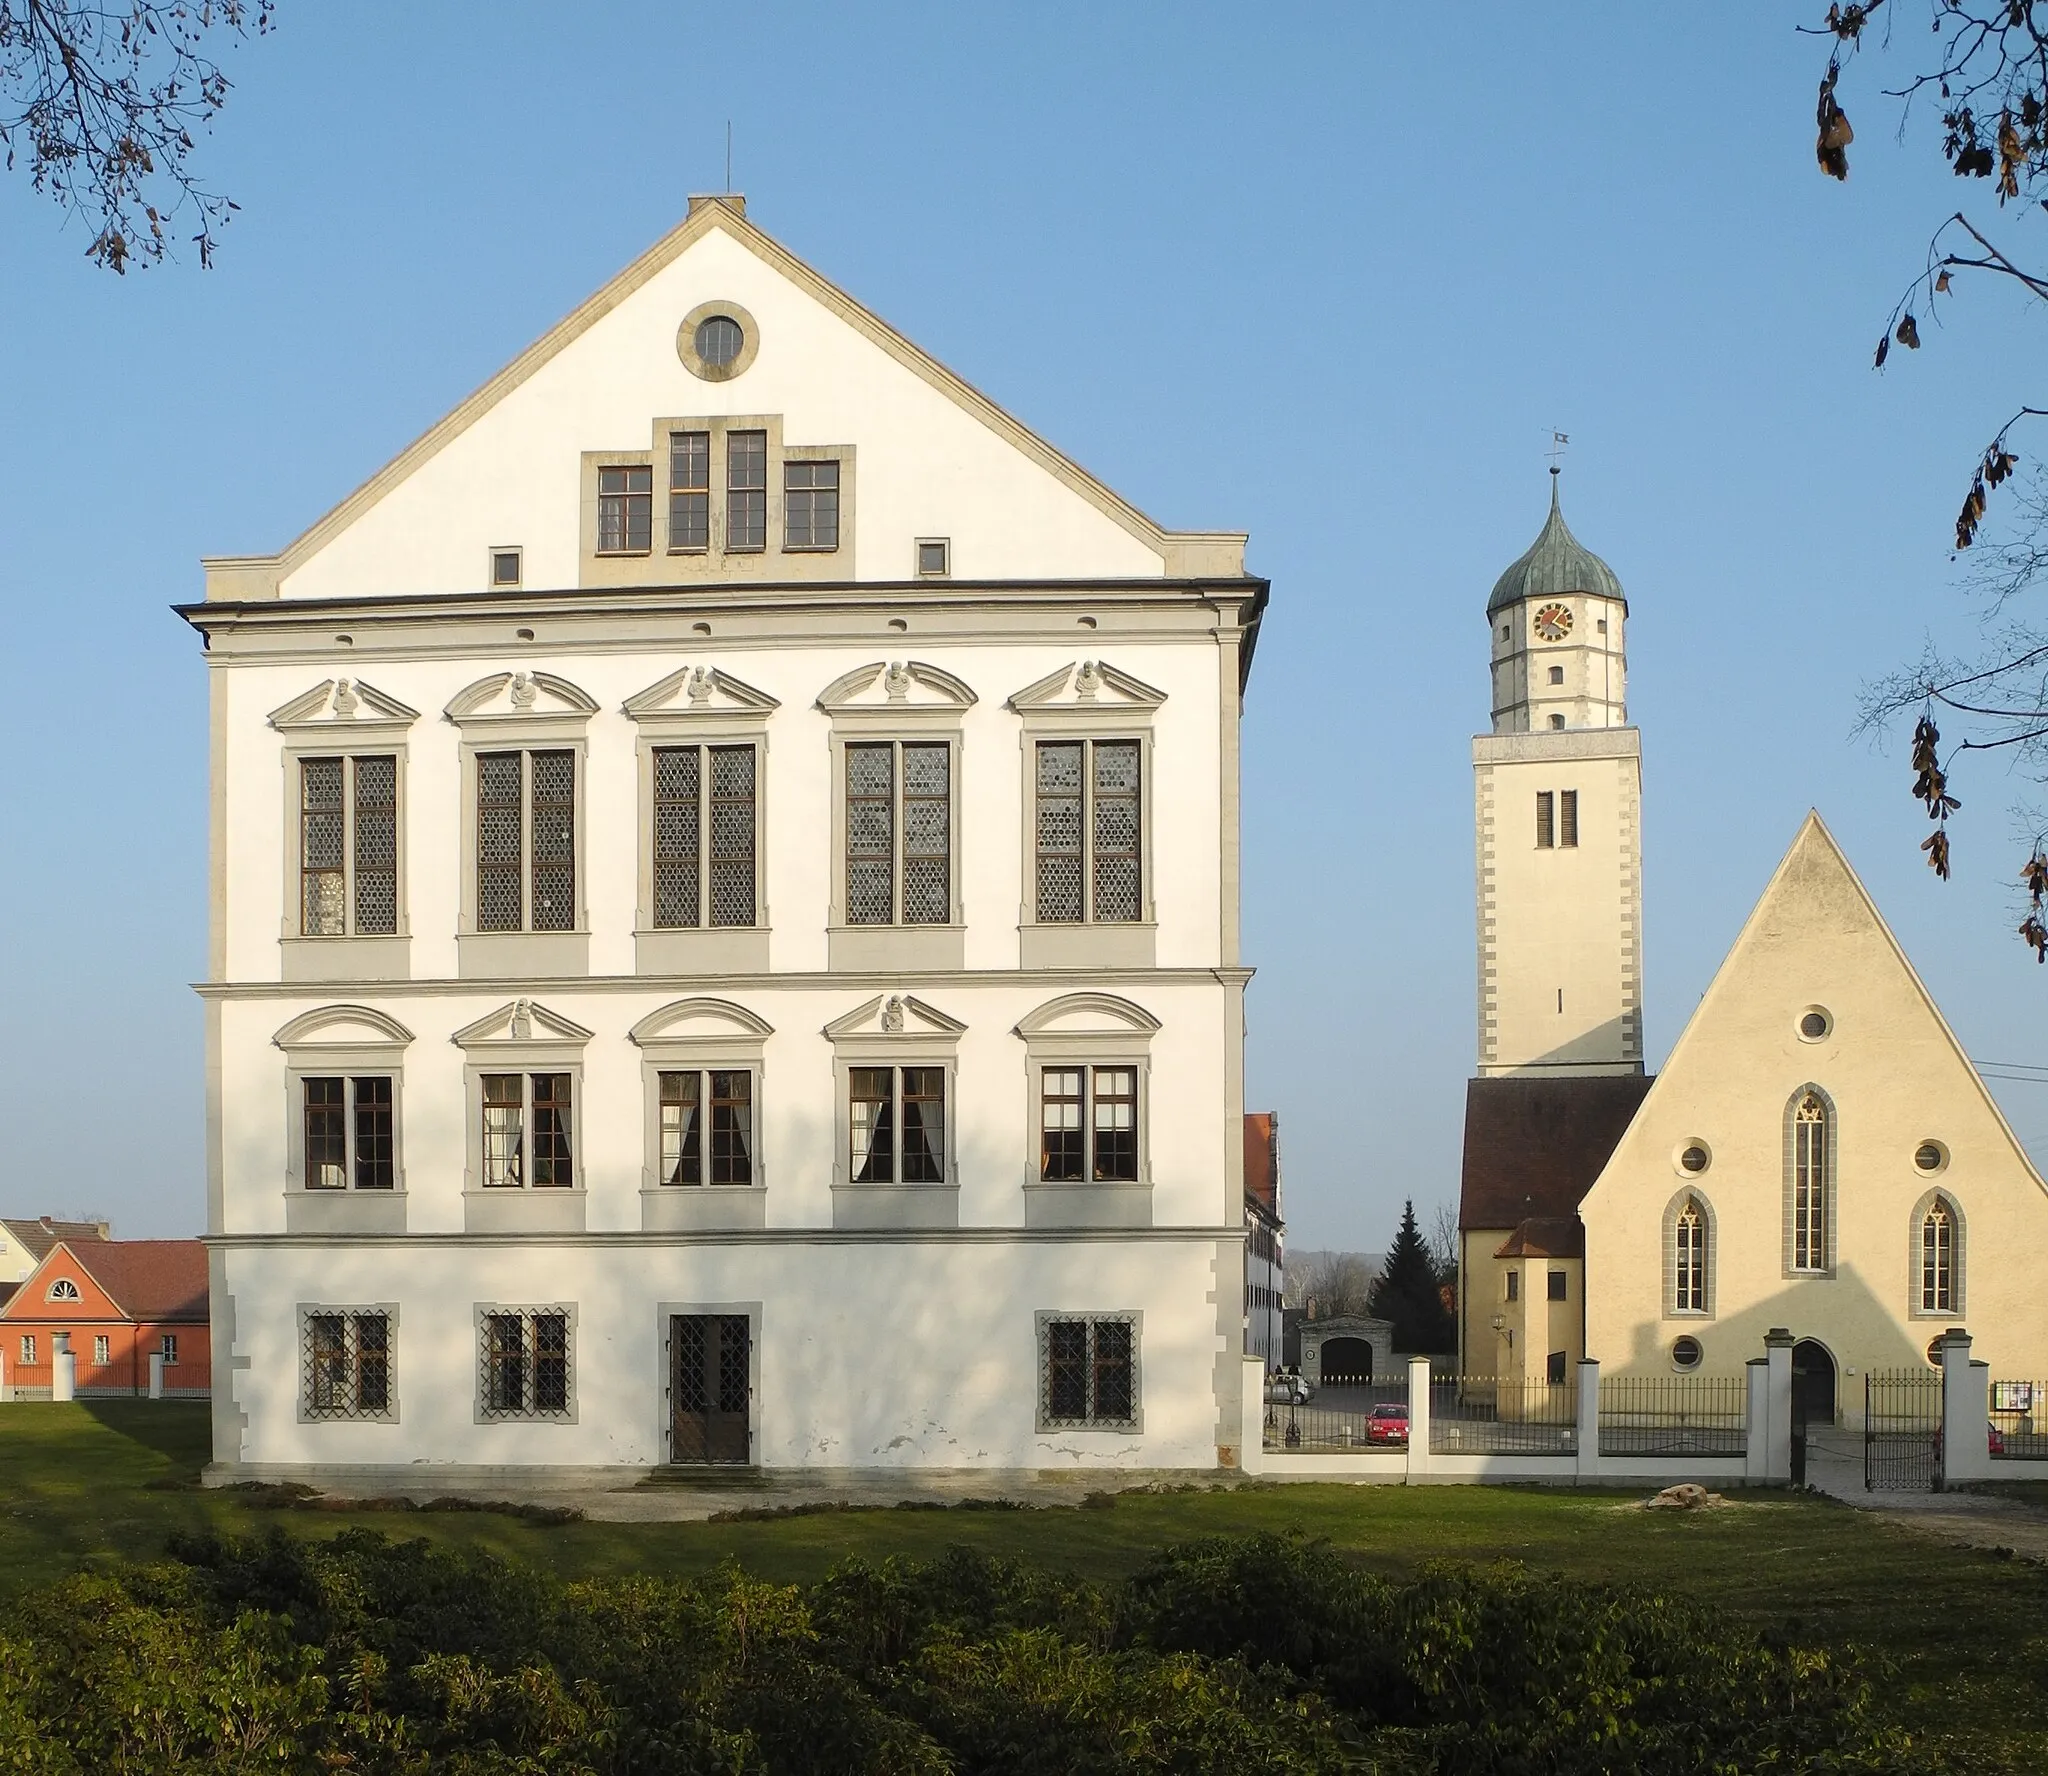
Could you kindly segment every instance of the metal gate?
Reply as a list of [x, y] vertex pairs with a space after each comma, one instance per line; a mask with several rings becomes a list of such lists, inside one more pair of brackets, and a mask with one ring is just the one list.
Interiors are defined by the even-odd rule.
[[750, 1326], [746, 1315], [678, 1315], [671, 1320], [672, 1461], [677, 1464], [747, 1464], [750, 1460]]
[[1940, 1491], [1942, 1484], [1941, 1439], [1944, 1399], [1944, 1376], [1932, 1370], [1866, 1371], [1864, 1430], [1865, 1478], [1867, 1491]]

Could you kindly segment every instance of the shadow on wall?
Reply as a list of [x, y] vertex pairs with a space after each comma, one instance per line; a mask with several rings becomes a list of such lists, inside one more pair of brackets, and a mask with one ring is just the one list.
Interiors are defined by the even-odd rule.
[[1534, 1072], [1547, 1067], [1600, 1064], [1612, 1067], [1616, 1056], [1629, 1052], [1626, 1043], [1626, 1018], [1617, 1017], [1609, 1020], [1571, 1041], [1517, 1066], [1515, 1072]]

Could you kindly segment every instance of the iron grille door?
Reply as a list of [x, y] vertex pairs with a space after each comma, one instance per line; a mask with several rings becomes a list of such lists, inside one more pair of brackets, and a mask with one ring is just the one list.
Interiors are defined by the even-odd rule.
[[746, 1315], [682, 1315], [672, 1318], [672, 1460], [678, 1464], [747, 1464], [750, 1458], [750, 1328]]
[[1928, 1370], [1866, 1371], [1864, 1437], [1866, 1490], [1939, 1491], [1942, 1485], [1941, 1437], [1944, 1399], [1944, 1375]]

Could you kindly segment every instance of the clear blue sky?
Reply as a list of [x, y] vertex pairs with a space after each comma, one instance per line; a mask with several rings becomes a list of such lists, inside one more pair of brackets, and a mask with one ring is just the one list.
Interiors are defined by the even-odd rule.
[[[1977, 367], [2016, 319], [1996, 292], [1971, 291], [1952, 330], [1880, 378], [1868, 360], [1890, 298], [1959, 191], [1918, 138], [1902, 149], [1867, 74], [1849, 99], [1863, 138], [1846, 188], [1813, 170], [1810, 121], [1821, 46], [1791, 26], [1818, 6], [1027, 6], [321, 5], [281, 0], [278, 32], [228, 56], [237, 90], [203, 161], [242, 206], [210, 274], [187, 262], [115, 280], [18, 175], [0, 179], [0, 593], [9, 615], [0, 894], [8, 1015], [0, 1021], [0, 1212], [98, 1206], [132, 1236], [197, 1231], [203, 1219], [199, 979], [204, 967], [204, 676], [196, 640], [166, 607], [200, 596], [199, 555], [276, 549], [721, 184], [726, 119], [735, 125], [734, 181], [762, 226], [1167, 524], [1244, 527], [1275, 596], [1245, 714], [1251, 1102], [1281, 1112], [1291, 1235], [1299, 1244], [1383, 1248], [1401, 1201], [1453, 1198], [1473, 1017], [1469, 736], [1487, 720], [1485, 595], [1542, 521], [1549, 428], [1571, 433], [1566, 512], [1630, 593], [1634, 711], [1645, 735], [1649, 1042], [1660, 1062], [1809, 804], [1825, 813], [1975, 1056], [2042, 1060], [2031, 1030], [2047, 980], [2011, 937], [2014, 781], [1977, 766], [1947, 888], [1922, 868], [1903, 760], [1848, 738], [1861, 681], [1968, 627], [1942, 544], [1971, 455], [2021, 394]], [[2021, 1135], [2048, 1148], [2048, 1086], [2007, 1093]]]

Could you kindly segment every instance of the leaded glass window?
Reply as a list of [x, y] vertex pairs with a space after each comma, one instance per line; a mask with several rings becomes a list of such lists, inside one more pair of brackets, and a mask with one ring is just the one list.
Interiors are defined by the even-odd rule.
[[1041, 1180], [1049, 1182], [1135, 1182], [1139, 1176], [1137, 1120], [1137, 1068], [1129, 1066], [1068, 1066], [1047, 1067], [1042, 1071]]
[[644, 553], [651, 548], [652, 480], [651, 464], [601, 467], [598, 472], [598, 553]]
[[654, 923], [658, 928], [747, 927], [756, 924], [757, 752], [751, 744], [707, 747], [662, 747], [654, 752]]
[[1824, 1272], [1829, 1266], [1829, 1224], [1832, 1177], [1832, 1120], [1828, 1105], [1818, 1092], [1807, 1092], [1799, 1099], [1792, 1117], [1791, 1268], [1800, 1272]]
[[706, 431], [687, 431], [670, 433], [669, 549], [685, 551], [705, 551], [709, 545], [710, 493], [710, 434]]
[[838, 460], [786, 461], [785, 466], [785, 548], [796, 550], [832, 550], [838, 547], [840, 468]]
[[1706, 1215], [1697, 1199], [1688, 1199], [1677, 1216], [1674, 1225], [1674, 1275], [1673, 1308], [1678, 1313], [1702, 1313], [1707, 1312], [1708, 1260]]
[[395, 1134], [393, 1080], [388, 1076], [316, 1076], [302, 1079], [305, 1189], [392, 1190], [395, 1186]]
[[302, 1400], [305, 1417], [319, 1419], [383, 1418], [391, 1413], [393, 1396], [393, 1345], [389, 1315], [382, 1310], [321, 1310], [303, 1313], [301, 1325]]
[[574, 1187], [572, 1077], [569, 1073], [501, 1074], [482, 1074], [480, 1095], [482, 1182], [486, 1189], [567, 1188]]
[[663, 1185], [748, 1185], [754, 1181], [753, 1075], [749, 1070], [713, 1070], [663, 1071], [659, 1076], [660, 1180]]
[[563, 1309], [499, 1309], [482, 1314], [480, 1322], [479, 1378], [482, 1415], [487, 1419], [565, 1417], [571, 1412], [571, 1346], [570, 1315]]
[[732, 431], [727, 434], [727, 503], [725, 549], [729, 552], [761, 551], [765, 548], [767, 509], [767, 436], [766, 431]]
[[1143, 918], [1141, 867], [1141, 752], [1137, 740], [1076, 740], [1043, 741], [1036, 746], [1036, 917], [1042, 923], [1129, 922]]
[[1920, 1254], [1921, 1276], [1919, 1307], [1924, 1312], [1954, 1312], [1956, 1308], [1955, 1273], [1955, 1222], [1952, 1210], [1946, 1201], [1937, 1196], [1922, 1219], [1920, 1231]]
[[946, 1181], [946, 1068], [935, 1067], [856, 1067], [849, 1069], [849, 1178], [856, 1183], [940, 1183]]
[[948, 742], [852, 742], [845, 747], [846, 917], [847, 924], [945, 924], [952, 916], [950, 852], [952, 801], [951, 749]]
[[484, 932], [565, 931], [576, 929], [576, 757], [571, 750], [487, 752], [477, 756], [477, 929]]
[[306, 936], [392, 935], [397, 929], [397, 806], [395, 754], [301, 759], [300, 765], [301, 930]]
[[1040, 1321], [1040, 1426], [1044, 1429], [1091, 1427], [1135, 1428], [1138, 1392], [1136, 1323], [1132, 1315], [1094, 1317], [1043, 1316]]

